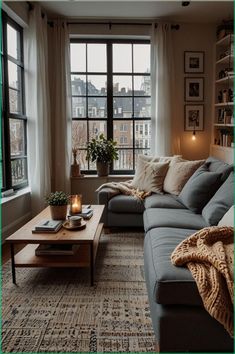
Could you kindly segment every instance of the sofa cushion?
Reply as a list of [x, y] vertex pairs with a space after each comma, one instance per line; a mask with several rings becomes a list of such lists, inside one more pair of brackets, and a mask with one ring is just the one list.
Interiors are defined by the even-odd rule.
[[179, 195], [179, 199], [185, 206], [191, 210], [196, 213], [200, 213], [203, 208], [212, 197], [219, 187], [221, 183], [221, 173], [215, 172], [211, 172], [207, 163], [202, 166], [192, 175], [183, 188]]
[[187, 229], [167, 228], [155, 228], [146, 233], [144, 244], [144, 257], [145, 269], [147, 269], [149, 282], [151, 282], [151, 287], [154, 293], [149, 295], [154, 298], [156, 302], [165, 305], [174, 304], [203, 306], [196, 284], [189, 270], [185, 267], [177, 267], [171, 264], [171, 255], [177, 245], [189, 236], [197, 231], [191, 228]]
[[144, 207], [144, 203], [140, 200], [132, 196], [124, 195], [117, 195], [115, 196], [109, 200], [108, 205], [108, 210], [117, 213], [140, 213], [142, 214], [145, 208]]
[[211, 225], [217, 225], [223, 216], [229, 209], [234, 203], [234, 197], [233, 193], [234, 187], [234, 172], [231, 172], [229, 176], [215, 194], [210, 200], [207, 205], [203, 208], [202, 213], [202, 215], [207, 222]]
[[169, 194], [159, 195], [161, 194], [152, 194], [152, 195], [145, 198], [144, 204], [146, 209], [149, 208], [166, 208], [181, 209], [185, 209], [185, 206], [179, 201], [177, 197]]
[[221, 173], [221, 178], [222, 182], [226, 180], [229, 175], [234, 169], [233, 165], [230, 165], [224, 162], [213, 157], [209, 157], [208, 159], [207, 157], [206, 163], [209, 163], [209, 170], [212, 172], [216, 172]]
[[184, 229], [193, 229], [198, 230], [207, 226], [209, 226], [201, 215], [195, 214], [191, 211], [187, 209], [179, 209], [157, 208], [150, 208], [145, 210], [144, 215], [144, 227], [146, 232], [154, 228], [161, 227], [168, 227]]
[[162, 193], [164, 179], [167, 172], [169, 166], [169, 162], [148, 162], [141, 158], [138, 158], [136, 172], [132, 182], [132, 186], [137, 189], [142, 191], [149, 192]]
[[185, 160], [175, 157], [177, 158], [172, 159], [164, 181], [163, 190], [168, 193], [176, 195], [180, 195], [179, 194], [184, 186], [188, 180], [192, 175], [205, 161], [206, 160], [190, 161]]
[[234, 204], [224, 215], [220, 221], [219, 220], [218, 226], [229, 226], [234, 227]]

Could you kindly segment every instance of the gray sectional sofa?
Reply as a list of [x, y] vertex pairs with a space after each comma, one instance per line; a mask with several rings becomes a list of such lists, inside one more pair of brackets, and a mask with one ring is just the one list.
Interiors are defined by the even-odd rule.
[[109, 189], [102, 189], [98, 195], [98, 202], [106, 206], [103, 218], [106, 227], [130, 227], [143, 226], [145, 231], [144, 254], [145, 277], [148, 293], [152, 322], [158, 346], [162, 352], [233, 352], [233, 341], [221, 324], [211, 317], [204, 308], [195, 282], [189, 270], [185, 268], [173, 266], [170, 260], [171, 253], [180, 242], [198, 230], [210, 225], [216, 225], [223, 216], [234, 203], [233, 191], [234, 181], [233, 167], [211, 157], [199, 168], [189, 180], [178, 197], [168, 194], [160, 195], [154, 194], [146, 198], [144, 203], [137, 202], [132, 196], [118, 195], [110, 199], [111, 195]]

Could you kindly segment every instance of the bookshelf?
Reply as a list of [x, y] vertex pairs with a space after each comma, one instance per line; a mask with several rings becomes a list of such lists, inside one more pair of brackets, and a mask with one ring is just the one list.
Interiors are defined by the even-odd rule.
[[233, 150], [234, 128], [234, 55], [234, 51], [233, 47], [234, 39], [234, 35], [231, 33], [217, 41], [215, 45], [215, 69], [214, 76], [215, 74], [214, 89], [213, 121], [211, 152], [214, 156], [227, 154], [229, 162], [233, 160]]

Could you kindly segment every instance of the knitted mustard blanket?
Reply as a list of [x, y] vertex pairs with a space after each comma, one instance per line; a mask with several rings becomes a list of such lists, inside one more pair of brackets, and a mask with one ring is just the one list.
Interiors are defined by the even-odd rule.
[[187, 265], [195, 280], [205, 308], [209, 313], [213, 317], [221, 323], [233, 338], [233, 307], [234, 293], [233, 289], [234, 283], [234, 229], [231, 227], [219, 227], [215, 226], [205, 228], [195, 233], [183, 241], [176, 247], [171, 256], [171, 260], [174, 265], [179, 266]]

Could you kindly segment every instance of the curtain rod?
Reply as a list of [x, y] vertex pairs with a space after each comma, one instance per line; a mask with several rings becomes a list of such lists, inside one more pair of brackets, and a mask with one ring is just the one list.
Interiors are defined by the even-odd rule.
[[[128, 22], [67, 22], [67, 25], [71, 25], [75, 24], [82, 25], [108, 25], [109, 27], [109, 29], [111, 29], [113, 25], [126, 25], [133, 26], [131, 25], [138, 26], [150, 26], [153, 24], [149, 22], [147, 23], [143, 23], [132, 22], [134, 23]], [[181, 25], [177, 24], [175, 25], [171, 25], [171, 29], [178, 30], [179, 30], [180, 26]], [[155, 27], [156, 28], [158, 24], [156, 22]]]

